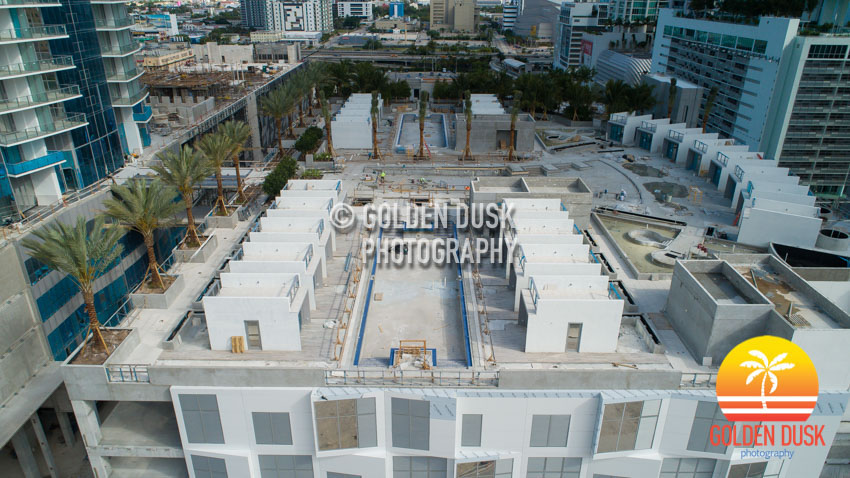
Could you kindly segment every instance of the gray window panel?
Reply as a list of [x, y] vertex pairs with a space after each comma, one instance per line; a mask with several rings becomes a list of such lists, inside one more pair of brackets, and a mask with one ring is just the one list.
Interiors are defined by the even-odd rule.
[[178, 398], [180, 402], [188, 443], [201, 443], [224, 444], [224, 439], [216, 396], [211, 394], [179, 394]]
[[660, 478], [712, 478], [716, 464], [716, 460], [712, 459], [682, 458], [665, 458], [662, 463]]
[[393, 478], [447, 478], [448, 470], [448, 464], [447, 459], [434, 457], [403, 457], [397, 456], [393, 458]]
[[360, 475], [356, 475], [340, 473], [332, 472], [327, 472], [327, 478], [362, 478], [362, 476]]
[[308, 455], [259, 455], [261, 478], [313, 478], [313, 472], [312, 457]]
[[226, 463], [224, 459], [197, 455], [191, 455], [193, 470], [196, 478], [227, 478]]
[[598, 453], [652, 448], [657, 419], [660, 408], [660, 400], [643, 401], [606, 404], [603, 411], [603, 418], [597, 448]]
[[729, 468], [727, 478], [778, 478], [781, 472], [783, 462], [780, 460], [773, 460], [769, 462], [761, 462], [745, 464], [734, 465]]
[[715, 425], [720, 426], [728, 425], [729, 423], [725, 418], [716, 402], [698, 401], [694, 419], [691, 430], [687, 447], [688, 450], [714, 453], [725, 454], [726, 450], [726, 446], [722, 444], [713, 445], [709, 439], [710, 428]]
[[374, 398], [362, 398], [315, 402], [316, 425], [319, 450], [329, 450], [377, 446], [377, 431]]
[[392, 446], [397, 447], [425, 450], [429, 450], [430, 436], [430, 403], [426, 400], [411, 400], [396, 398], [392, 398]]
[[526, 478], [579, 478], [581, 470], [581, 458], [541, 457], [528, 458]]
[[289, 413], [267, 412], [252, 412], [252, 418], [254, 427], [256, 443], [263, 444], [292, 445], [292, 440]]
[[480, 414], [462, 414], [462, 425], [461, 446], [468, 446], [477, 447], [481, 446], [482, 420], [483, 416]]
[[532, 418], [532, 427], [530, 445], [532, 447], [564, 447], [567, 445], [570, 417], [569, 415], [534, 415]]

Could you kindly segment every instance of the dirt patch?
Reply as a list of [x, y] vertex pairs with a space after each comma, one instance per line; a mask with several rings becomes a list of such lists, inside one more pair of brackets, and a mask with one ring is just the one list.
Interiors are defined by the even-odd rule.
[[[180, 248], [182, 250], [194, 250], [199, 249], [200, 245], [192, 245], [187, 241], [185, 241], [181, 243]], [[208, 236], [198, 236], [201, 245], [202, 244], [210, 237]]]
[[218, 217], [226, 217], [232, 214], [235, 210], [235, 208], [230, 207], [226, 207], [225, 209], [226, 213], [222, 214], [220, 208], [221, 207], [216, 207], [214, 215]]
[[[141, 284], [139, 288], [136, 293], [142, 294], [160, 294], [165, 292], [159, 288], [157, 283], [151, 280], [147, 280]], [[178, 279], [173, 276], [168, 276], [161, 274], [162, 281], [164, 285], [166, 290]]]
[[647, 177], [651, 177], [660, 178], [666, 176], [667, 174], [657, 168], [645, 164], [635, 163], [627, 163], [622, 166], [626, 169], [640, 176]]
[[676, 183], [666, 182], [648, 182], [643, 185], [650, 193], [654, 194], [657, 200], [662, 201], [665, 195], [680, 198], [688, 197], [688, 189], [684, 186]]
[[93, 336], [90, 341], [70, 363], [77, 365], [100, 365], [104, 363], [109, 356], [122, 341], [126, 338], [130, 331], [128, 330], [118, 330], [102, 329], [101, 332], [105, 341], [109, 348], [109, 353], [105, 353], [101, 344], [96, 341]]

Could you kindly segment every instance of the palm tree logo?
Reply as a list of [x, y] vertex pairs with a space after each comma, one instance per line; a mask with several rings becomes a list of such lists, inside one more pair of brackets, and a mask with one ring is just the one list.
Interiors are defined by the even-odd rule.
[[750, 384], [760, 375], [762, 375], [760, 396], [762, 397], [762, 408], [767, 411], [767, 403], [765, 399], [765, 388], [766, 380], [769, 379], [771, 383], [771, 388], [767, 394], [771, 394], [775, 391], [778, 385], [778, 379], [775, 372], [792, 369], [796, 365], [793, 363], [782, 363], [788, 354], [786, 353], [781, 353], [769, 361], [766, 355], [762, 352], [758, 350], [749, 350], [749, 354], [761, 360], [761, 362], [750, 360], [744, 361], [738, 365], [742, 367], [756, 369], [748, 375], [746, 379], [746, 385]]

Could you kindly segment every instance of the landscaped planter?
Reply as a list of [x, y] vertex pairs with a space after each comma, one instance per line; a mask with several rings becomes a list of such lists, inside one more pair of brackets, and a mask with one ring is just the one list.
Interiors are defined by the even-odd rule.
[[200, 248], [184, 249], [179, 247], [174, 251], [176, 259], [181, 262], [204, 263], [213, 255], [217, 247], [217, 239], [215, 235], [211, 235], [201, 244]]
[[153, 309], [167, 309], [175, 300], [184, 287], [184, 279], [182, 275], [176, 275], [174, 281], [164, 293], [134, 293], [130, 295], [132, 302], [135, 307]]
[[214, 214], [209, 215], [206, 220], [207, 228], [222, 228], [235, 229], [238, 223], [238, 207], [233, 210], [231, 214], [227, 216], [221, 216]]

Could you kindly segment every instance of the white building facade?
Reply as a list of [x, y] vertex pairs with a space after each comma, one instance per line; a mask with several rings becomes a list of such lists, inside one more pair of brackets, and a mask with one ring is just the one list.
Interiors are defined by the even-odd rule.
[[341, 18], [348, 17], [348, 16], [362, 18], [367, 21], [371, 21], [374, 19], [373, 10], [373, 2], [355, 1], [341, 1], [336, 3], [337, 13], [337, 17]]

